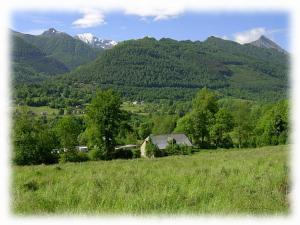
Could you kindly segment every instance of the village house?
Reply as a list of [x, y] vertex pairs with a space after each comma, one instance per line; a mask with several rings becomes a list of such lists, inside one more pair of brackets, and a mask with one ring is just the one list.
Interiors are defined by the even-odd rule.
[[86, 146], [76, 146], [77, 151], [82, 152], [88, 152], [88, 147]]
[[160, 150], [165, 150], [168, 145], [170, 141], [174, 141], [176, 144], [183, 145], [190, 147], [193, 145], [185, 134], [166, 134], [164, 135], [151, 135], [146, 138], [142, 144], [140, 149], [141, 153], [141, 157], [147, 157], [146, 154], [146, 148], [147, 144], [152, 143], [157, 146]]

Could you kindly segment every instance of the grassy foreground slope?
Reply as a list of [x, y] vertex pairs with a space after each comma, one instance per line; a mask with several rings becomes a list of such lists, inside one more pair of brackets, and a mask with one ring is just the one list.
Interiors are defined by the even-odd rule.
[[280, 214], [289, 212], [289, 203], [287, 198], [288, 190], [288, 146], [278, 146], [239, 150], [206, 150], [190, 156], [179, 156], [151, 159], [123, 160], [105, 161], [81, 163], [71, 163], [47, 166], [43, 165], [35, 166], [13, 167], [12, 211], [17, 214], [64, 214], [68, 213], [77, 214], [108, 214], [112, 213], [123, 214], [201, 214], [205, 213], [214, 214]]

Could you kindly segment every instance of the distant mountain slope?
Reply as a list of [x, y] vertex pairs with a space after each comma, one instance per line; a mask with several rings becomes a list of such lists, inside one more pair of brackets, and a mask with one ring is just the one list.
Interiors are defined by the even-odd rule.
[[42, 75], [38, 75], [39, 73], [50, 74], [57, 74], [64, 73], [69, 71], [65, 65], [59, 61], [51, 57], [49, 57], [36, 47], [26, 42], [18, 36], [13, 35], [12, 38], [13, 42], [12, 49], [12, 58], [13, 62], [14, 78], [20, 82], [31, 81], [35, 79], [41, 80]]
[[204, 42], [178, 41], [170, 39], [162, 39], [158, 41], [152, 38], [146, 38], [135, 40], [124, 41], [113, 48], [106, 51], [94, 61], [88, 64], [81, 66], [62, 77], [67, 83], [78, 83], [91, 84], [103, 87], [109, 86], [118, 89], [126, 96], [140, 98], [145, 98], [146, 94], [150, 98], [163, 98], [178, 99], [190, 96], [197, 90], [205, 86], [209, 88], [217, 90], [226, 95], [242, 98], [262, 100], [263, 99], [274, 100], [285, 97], [288, 87], [288, 56], [272, 49], [257, 48], [251, 45], [241, 45], [232, 41], [227, 41], [219, 38], [211, 37]]
[[259, 39], [250, 43], [248, 44], [250, 44], [257, 47], [270, 49], [274, 49], [280, 52], [287, 54], [287, 52], [274, 42], [269, 39], [266, 37], [262, 35]]
[[67, 34], [63, 32], [58, 31], [53, 28], [49, 29], [40, 35], [35, 35], [23, 34], [18, 32], [14, 32], [14, 34], [22, 39], [26, 42], [38, 48], [49, 57], [55, 58], [64, 64], [69, 68], [67, 69], [72, 69], [82, 64], [89, 62], [97, 57], [101, 51], [101, 49], [97, 49], [93, 48], [79, 40], [78, 40]]
[[97, 37], [90, 33], [85, 33], [81, 34], [78, 34], [73, 37], [75, 38], [82, 41], [90, 46], [94, 48], [109, 49], [113, 47], [118, 44], [118, 42], [111, 40], [101, 39]]

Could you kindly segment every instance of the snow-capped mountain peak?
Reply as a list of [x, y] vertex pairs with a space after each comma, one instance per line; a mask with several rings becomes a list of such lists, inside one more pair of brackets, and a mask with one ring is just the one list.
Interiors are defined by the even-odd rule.
[[98, 48], [108, 49], [113, 47], [114, 46], [118, 44], [116, 41], [111, 40], [101, 39], [97, 37], [90, 33], [84, 33], [80, 34], [74, 35], [76, 36], [74, 37], [88, 44], [93, 47]]
[[82, 41], [88, 44], [92, 44], [94, 42], [93, 39], [94, 38], [93, 34], [89, 33], [85, 33], [81, 34], [78, 34], [74, 37], [76, 37]]

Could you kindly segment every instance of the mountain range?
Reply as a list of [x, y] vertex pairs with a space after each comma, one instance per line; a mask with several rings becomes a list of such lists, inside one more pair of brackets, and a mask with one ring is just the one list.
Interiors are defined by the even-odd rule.
[[96, 49], [81, 41], [74, 38], [66, 33], [58, 31], [54, 28], [50, 28], [50, 29], [44, 32], [40, 35], [35, 35], [25, 34], [18, 32], [12, 31], [12, 35], [20, 38], [27, 43], [33, 45], [45, 54], [46, 56], [54, 58], [62, 63], [70, 70], [82, 64], [89, 62], [97, 57], [102, 51], [102, 49]]
[[175, 100], [190, 99], [199, 88], [206, 87], [216, 90], [222, 95], [245, 99], [273, 101], [286, 97], [288, 88], [288, 76], [289, 54], [269, 39], [262, 37], [255, 42], [242, 45], [233, 41], [225, 40], [212, 36], [203, 41], [179, 41], [167, 38], [163, 38], [159, 40], [147, 37], [140, 39], [123, 41], [119, 43], [107, 40], [107, 47], [100, 47], [105, 42], [89, 33], [78, 35], [74, 37], [51, 28], [40, 35], [30, 35], [12, 31], [13, 41], [13, 66], [16, 85], [24, 85], [39, 84], [42, 90], [46, 90], [51, 86], [51, 91], [57, 87], [56, 96], [60, 96], [59, 91], [67, 87], [79, 93], [84, 92], [91, 92], [97, 87], [105, 88], [110, 87], [118, 90], [125, 98], [152, 101], [158, 99], [170, 99]]

